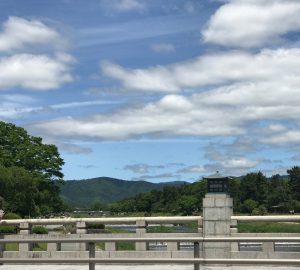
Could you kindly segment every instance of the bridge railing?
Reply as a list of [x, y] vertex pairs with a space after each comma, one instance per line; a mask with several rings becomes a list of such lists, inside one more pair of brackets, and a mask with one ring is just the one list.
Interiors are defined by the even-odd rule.
[[73, 264], [80, 263], [89, 263], [89, 270], [95, 270], [95, 263], [107, 263], [111, 264], [118, 263], [140, 263], [160, 264], [164, 263], [179, 264], [194, 264], [194, 269], [198, 270], [200, 264], [230, 264], [234, 265], [239, 264], [246, 264], [259, 265], [263, 264], [276, 265], [291, 265], [300, 266], [300, 259], [229, 259], [223, 258], [215, 259], [199, 258], [199, 245], [204, 243], [219, 242], [238, 242], [242, 241], [249, 242], [276, 242], [300, 242], [300, 237], [220, 237], [207, 238], [203, 237], [165, 237], [155, 238], [155, 241], [178, 242], [194, 242], [194, 258], [183, 258], [185, 259], [171, 258], [164, 259], [160, 258], [95, 258], [96, 254], [95, 243], [100, 242], [120, 241], [147, 242], [153, 241], [153, 238], [137, 237], [119, 238], [121, 237], [107, 238], [108, 237], [90, 238], [62, 239], [55, 239], [51, 236], [46, 238], [25, 239], [0, 239], [0, 244], [15, 243], [59, 243], [63, 242], [72, 243], [84, 243], [88, 244], [89, 250], [89, 258], [9, 258], [0, 258], [0, 262], [5, 264], [14, 263], [69, 263]]
[[[103, 224], [106, 226], [114, 226], [129, 225], [134, 227], [136, 237], [160, 237], [159, 233], [149, 233], [148, 228], [156, 224], [166, 225], [167, 224], [183, 224], [196, 223], [197, 227], [193, 234], [187, 233], [188, 234], [177, 233], [171, 234], [177, 237], [181, 235], [186, 236], [203, 236], [203, 231], [202, 227], [203, 219], [201, 216], [192, 216], [184, 217], [176, 216], [168, 217], [165, 216], [161, 217], [129, 217], [107, 218], [65, 218], [43, 219], [28, 219], [6, 220], [1, 220], [0, 225], [13, 225], [19, 227], [19, 237], [25, 237], [31, 235], [32, 231], [32, 226], [39, 225], [45, 226], [48, 225], [64, 225], [73, 224], [76, 228], [76, 234], [71, 236], [81, 235], [83, 236], [88, 234], [88, 226], [92, 224]], [[238, 222], [245, 221], [251, 222], [256, 221], [285, 222], [300, 222], [300, 215], [278, 215], [274, 216], [231, 216], [231, 235], [238, 237], [255, 236], [259, 237], [268, 236], [293, 236], [288, 234], [240, 234], [237, 229]], [[106, 241], [104, 250], [110, 251], [112, 252], [117, 250], [117, 246], [116, 241]], [[135, 245], [135, 251], [146, 251], [149, 247], [146, 242], [141, 242], [137, 241]], [[171, 242], [166, 242], [167, 250], [176, 252], [179, 248], [177, 243]], [[266, 243], [261, 246], [264, 252], [265, 253], [272, 252], [273, 243]], [[60, 244], [48, 243], [48, 251], [60, 251]], [[20, 244], [20, 251], [28, 251], [32, 250], [32, 245], [24, 244]], [[232, 243], [231, 247], [231, 251], [241, 251], [239, 243]], [[82, 251], [86, 250], [88, 246], [84, 243], [81, 243], [77, 248]], [[126, 238], [128, 234], [118, 234], [118, 235]]]

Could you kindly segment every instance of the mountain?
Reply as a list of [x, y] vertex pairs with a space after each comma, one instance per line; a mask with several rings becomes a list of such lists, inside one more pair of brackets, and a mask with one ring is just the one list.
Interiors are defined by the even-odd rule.
[[145, 181], [129, 181], [117, 179], [106, 177], [100, 177], [98, 178], [87, 179], [81, 180], [67, 180], [61, 187], [61, 192], [60, 194], [64, 201], [74, 207], [88, 207], [92, 206], [96, 202], [106, 203], [111, 203], [134, 196], [138, 194], [148, 192], [152, 190], [162, 190], [164, 186], [179, 186], [184, 184], [185, 182], [181, 181], [177, 181], [164, 183], [153, 183]]

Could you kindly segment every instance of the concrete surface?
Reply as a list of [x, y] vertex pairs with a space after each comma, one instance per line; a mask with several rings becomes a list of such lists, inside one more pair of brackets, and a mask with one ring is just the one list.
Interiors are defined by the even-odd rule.
[[[111, 265], [96, 265], [96, 270], [155, 270], [194, 270], [193, 265], [115, 265], [109, 264]], [[88, 270], [88, 265], [57, 265], [53, 264], [51, 265], [0, 265], [0, 270], [54, 270], [52, 269], [59, 270]], [[299, 270], [299, 267], [275, 266], [200, 266], [200, 270]]]

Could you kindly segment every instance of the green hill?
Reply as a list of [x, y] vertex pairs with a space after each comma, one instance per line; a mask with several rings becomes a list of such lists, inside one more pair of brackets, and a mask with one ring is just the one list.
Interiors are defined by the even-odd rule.
[[98, 178], [89, 179], [83, 180], [71, 180], [65, 181], [64, 185], [61, 186], [61, 197], [69, 204], [74, 207], [88, 207], [92, 206], [95, 202], [99, 202], [107, 204], [111, 203], [134, 196], [141, 193], [148, 192], [152, 190], [162, 190], [164, 186], [179, 186], [186, 182], [179, 181], [164, 183], [152, 183], [144, 181], [128, 181], [117, 179], [105, 177], [100, 177]]

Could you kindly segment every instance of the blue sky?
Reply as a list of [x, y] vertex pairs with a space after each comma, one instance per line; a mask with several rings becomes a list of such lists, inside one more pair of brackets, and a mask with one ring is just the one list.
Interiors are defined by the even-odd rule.
[[260, 170], [267, 175], [278, 173], [284, 174], [287, 168], [299, 164], [300, 156], [300, 41], [300, 2], [296, 0], [91, 0], [16, 0], [0, 1], [0, 120], [14, 123], [25, 128], [33, 135], [42, 137], [45, 143], [55, 143], [66, 163], [63, 169], [66, 179], [82, 179], [103, 176], [114, 177], [129, 180], [145, 180], [155, 182], [180, 180], [193, 182], [217, 170], [225, 174], [237, 176], [246, 173]]

